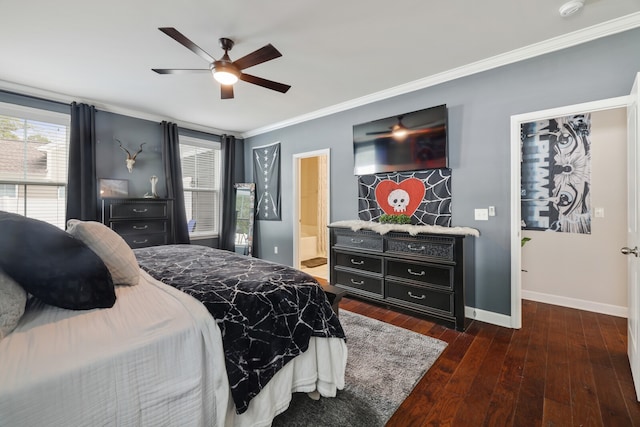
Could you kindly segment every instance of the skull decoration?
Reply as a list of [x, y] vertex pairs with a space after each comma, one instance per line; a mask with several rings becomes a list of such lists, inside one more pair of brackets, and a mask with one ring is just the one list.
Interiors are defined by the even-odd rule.
[[399, 189], [394, 189], [389, 195], [387, 201], [390, 206], [392, 206], [395, 212], [405, 212], [410, 200], [409, 194], [405, 190]]
[[127, 149], [123, 147], [122, 143], [118, 140], [116, 139], [121, 149], [126, 152], [127, 156], [126, 161], [126, 166], [130, 174], [131, 173], [132, 173], [133, 166], [135, 163], [136, 158], [138, 154], [142, 151], [142, 147], [145, 143], [141, 143], [140, 147], [136, 153], [132, 155]]

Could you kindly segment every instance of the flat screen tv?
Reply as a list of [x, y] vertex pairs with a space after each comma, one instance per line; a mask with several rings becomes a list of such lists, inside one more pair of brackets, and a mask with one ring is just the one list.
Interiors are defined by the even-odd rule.
[[367, 175], [380, 173], [444, 168], [448, 167], [447, 108], [445, 104], [426, 109], [360, 124], [353, 126], [354, 168], [354, 175]]

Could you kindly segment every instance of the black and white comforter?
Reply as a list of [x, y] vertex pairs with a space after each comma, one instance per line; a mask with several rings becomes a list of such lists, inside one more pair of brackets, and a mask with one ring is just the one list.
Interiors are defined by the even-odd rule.
[[190, 295], [202, 302], [213, 316], [221, 329], [228, 377], [237, 413], [245, 412], [250, 401], [287, 362], [307, 350], [311, 336], [345, 338], [344, 332], [322, 289], [312, 277], [296, 269], [264, 260], [248, 257], [230, 252], [196, 245], [169, 245], [135, 249], [135, 253], [141, 267], [153, 277]]

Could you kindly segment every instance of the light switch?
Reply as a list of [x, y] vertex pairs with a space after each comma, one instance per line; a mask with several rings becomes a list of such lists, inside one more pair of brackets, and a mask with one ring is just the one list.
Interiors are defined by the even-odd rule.
[[475, 212], [475, 220], [480, 221], [480, 220], [485, 221], [489, 219], [488, 209], [475, 209], [474, 214]]
[[489, 206], [488, 211], [488, 215], [491, 216], [495, 216], [496, 214], [495, 210], [495, 206]]
[[605, 214], [604, 213], [604, 208], [602, 207], [596, 207], [594, 210], [594, 216], [597, 218], [604, 218]]

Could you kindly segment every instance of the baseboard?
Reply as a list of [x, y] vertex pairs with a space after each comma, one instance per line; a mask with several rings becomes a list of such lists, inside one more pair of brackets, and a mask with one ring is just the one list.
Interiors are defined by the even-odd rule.
[[511, 317], [507, 315], [483, 310], [472, 307], [465, 307], [465, 317], [468, 319], [478, 320], [483, 322], [492, 324], [503, 327], [512, 328], [511, 321]]
[[567, 297], [554, 295], [531, 291], [522, 290], [521, 295], [523, 299], [577, 309], [626, 318], [628, 317], [628, 308], [624, 307], [590, 301]]

